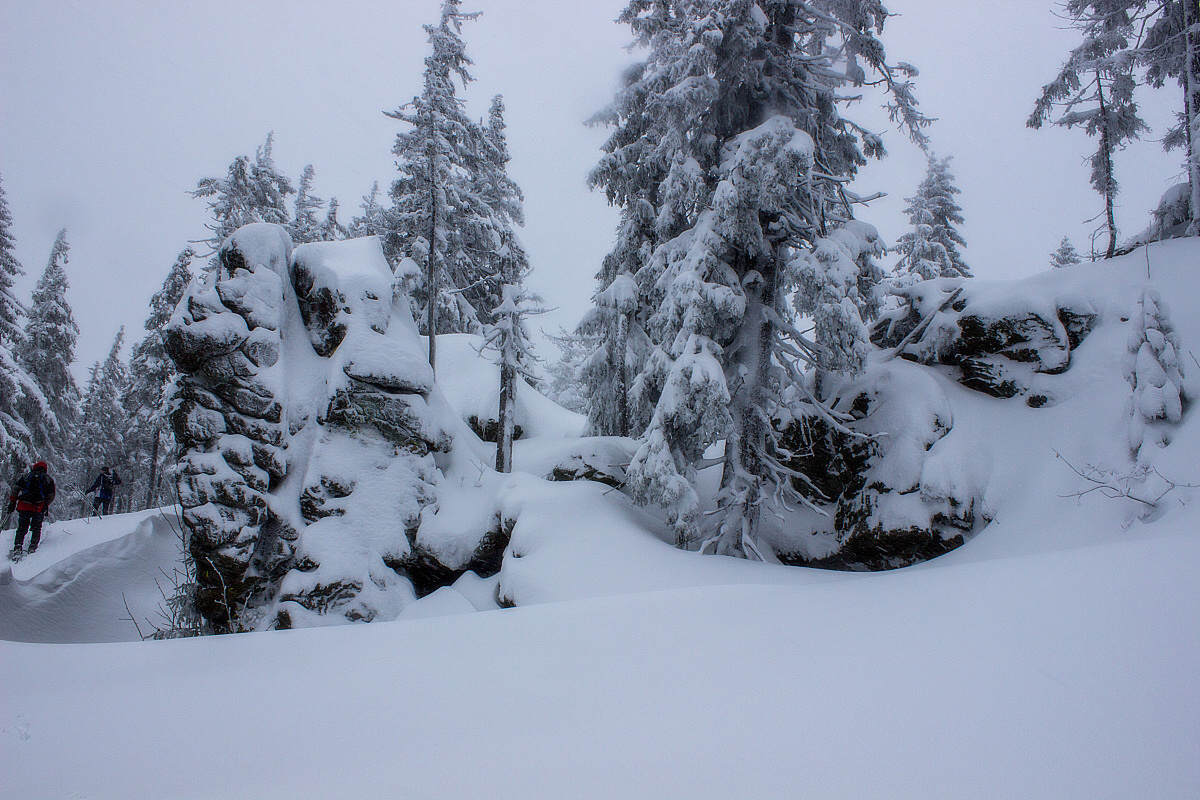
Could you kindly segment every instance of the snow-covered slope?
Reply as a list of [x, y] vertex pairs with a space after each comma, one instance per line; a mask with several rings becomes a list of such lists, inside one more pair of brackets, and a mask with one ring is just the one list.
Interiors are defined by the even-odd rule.
[[[541, 481], [549, 439], [528, 438], [530, 473], [496, 478], [466, 462], [449, 466], [443, 480], [462, 489], [446, 503], [467, 519], [474, 485], [496, 496], [513, 532], [500, 574], [489, 582], [471, 576], [410, 604], [395, 623], [158, 642], [54, 645], [0, 641], [0, 797], [129, 797], [862, 798], [1189, 798], [1200, 784], [1200, 513], [1200, 429], [1195, 407], [1150, 456], [1154, 469], [1177, 484], [1154, 510], [1132, 499], [1105, 497], [1071, 468], [1129, 471], [1126, 364], [1130, 319], [1146, 281], [1147, 253], [1140, 251], [1109, 263], [1061, 270], [1015, 286], [1023, 294], [1082, 292], [1100, 317], [1064, 373], [1039, 377], [1054, 400], [1040, 408], [967, 390], [945, 369], [893, 361], [898, 372], [917, 371], [946, 396], [954, 427], [924, 454], [922, 481], [967, 480], [987, 504], [991, 521], [962, 547], [928, 563], [887, 573], [838, 573], [696, 555], [675, 550], [658, 517], [601, 483]], [[87, 641], [74, 621], [89, 598], [147, 582], [131, 569], [130, 553], [173, 543], [162, 515], [104, 521], [134, 533], [75, 553], [57, 547], [82, 533], [51, 527], [43, 550], [0, 589], [0, 634], [8, 640]], [[1200, 375], [1200, 244], [1176, 241], [1152, 246], [1149, 282], [1170, 305], [1186, 369]], [[490, 610], [495, 594], [517, 608]], [[981, 288], [997, 297], [1014, 287]]]

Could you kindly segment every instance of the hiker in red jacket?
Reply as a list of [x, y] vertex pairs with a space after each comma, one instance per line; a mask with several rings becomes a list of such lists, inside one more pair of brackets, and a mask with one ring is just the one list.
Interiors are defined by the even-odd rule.
[[32, 533], [28, 553], [33, 553], [39, 545], [44, 517], [55, 496], [56, 491], [54, 482], [47, 472], [47, 464], [42, 460], [33, 465], [31, 471], [14, 484], [8, 499], [8, 515], [15, 510], [18, 514], [18, 525], [10, 559], [19, 560], [22, 555], [22, 546], [27, 531]]

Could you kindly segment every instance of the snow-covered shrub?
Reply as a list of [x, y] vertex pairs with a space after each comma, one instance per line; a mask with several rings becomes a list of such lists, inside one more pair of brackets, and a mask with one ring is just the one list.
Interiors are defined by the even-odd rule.
[[1145, 289], [1132, 320], [1134, 327], [1128, 343], [1125, 372], [1133, 391], [1129, 406], [1129, 427], [1128, 440], [1131, 452], [1137, 461], [1144, 462], [1149, 459], [1148, 442], [1163, 448], [1170, 442], [1169, 426], [1179, 423], [1187, 406], [1196, 396], [1195, 388], [1187, 379], [1182, 361], [1180, 340], [1169, 319], [1168, 308], [1156, 291]]

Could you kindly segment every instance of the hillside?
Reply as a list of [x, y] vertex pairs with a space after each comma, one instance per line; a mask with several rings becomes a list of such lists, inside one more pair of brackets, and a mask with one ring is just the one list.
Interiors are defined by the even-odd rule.
[[[516, 447], [516, 475], [473, 475], [468, 462], [487, 460], [488, 444], [472, 440], [448, 474], [462, 490], [444, 504], [444, 533], [494, 501], [513, 526], [499, 574], [487, 580], [468, 573], [452, 585], [405, 604], [395, 622], [140, 643], [124, 603], [140, 621], [153, 616], [158, 586], [180, 551], [171, 513], [151, 513], [51, 525], [38, 554], [14, 567], [0, 563], [0, 678], [9, 688], [0, 727], [0, 795], [16, 797], [496, 797], [501, 798], [764, 797], [1190, 797], [1200, 783], [1200, 537], [1200, 423], [1193, 407], [1168, 432], [1169, 446], [1142, 450], [1155, 472], [1130, 484], [1127, 345], [1141, 290], [1148, 284], [1169, 304], [1184, 371], [1200, 376], [1200, 244], [1172, 240], [1100, 265], [1084, 264], [1008, 284], [970, 284], [968, 308], [1085, 305], [1096, 317], [1063, 371], [1024, 373], [1018, 393], [1002, 398], [963, 386], [961, 368], [872, 354], [873, 383], [953, 421], [938, 439], [910, 458], [893, 444], [877, 466], [917, 472], [924, 499], [972, 495], [982, 514], [962, 546], [926, 563], [881, 573], [838, 572], [697, 555], [674, 549], [658, 515], [599, 482], [546, 482], [548, 468], [596, 445], [574, 438], [571, 417], [549, 410]], [[444, 399], [463, 421], [485, 405], [488, 377], [472, 384], [474, 350], [459, 343]], [[1103, 496], [1080, 472], [1105, 480], [1158, 502]], [[833, 534], [816, 523], [804, 532], [817, 554]]]

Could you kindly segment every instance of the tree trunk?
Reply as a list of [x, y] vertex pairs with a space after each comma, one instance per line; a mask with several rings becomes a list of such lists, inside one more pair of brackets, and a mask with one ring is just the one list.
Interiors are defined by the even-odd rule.
[[497, 442], [496, 471], [502, 473], [510, 473], [512, 468], [512, 449], [515, 424], [514, 417], [516, 373], [515, 367], [506, 360], [500, 365], [500, 384], [498, 417], [500, 429]]
[[1200, 81], [1195, 74], [1198, 67], [1196, 49], [1200, 47], [1200, 42], [1192, 35], [1191, 28], [1196, 21], [1197, 12], [1194, 6], [1194, 0], [1183, 0], [1185, 60], [1185, 128], [1190, 188], [1191, 220], [1187, 230], [1188, 236], [1200, 236]]
[[157, 426], [154, 429], [154, 441], [146, 494], [144, 509], [148, 510], [153, 507], [155, 489], [157, 482], [157, 474], [160, 443], [160, 432]]
[[628, 360], [629, 314], [619, 313], [617, 337], [614, 345], [617, 373], [618, 435], [627, 438], [630, 434]]
[[767, 457], [768, 435], [765, 425], [765, 418], [772, 352], [777, 331], [765, 311], [774, 305], [776, 273], [775, 260], [769, 257], [753, 261], [745, 259], [762, 274], [761, 279], [746, 287], [746, 310], [741, 335], [747, 338], [737, 349], [737, 363], [730, 365], [730, 371], [743, 373], [747, 378], [731, 399], [732, 428], [727, 439], [720, 494], [722, 510], [721, 528], [715, 543], [715, 553], [761, 559], [756, 540], [765, 486], [769, 481]]
[[1106, 208], [1106, 223], [1109, 235], [1109, 241], [1105, 258], [1110, 259], [1114, 256], [1116, 248], [1116, 231], [1114, 213], [1114, 187], [1111, 139], [1107, 114], [1107, 107], [1103, 91], [1103, 86], [1099, 75], [1097, 73], [1097, 92], [1100, 109], [1100, 115], [1101, 135], [1100, 148], [1104, 169], [1104, 193]]
[[427, 315], [428, 357], [431, 368], [436, 376], [436, 335], [437, 313], [437, 296], [439, 288], [437, 282], [436, 259], [436, 200], [432, 177], [430, 184], [430, 198], [431, 206], [430, 211], [429, 250], [426, 261], [427, 273]]

